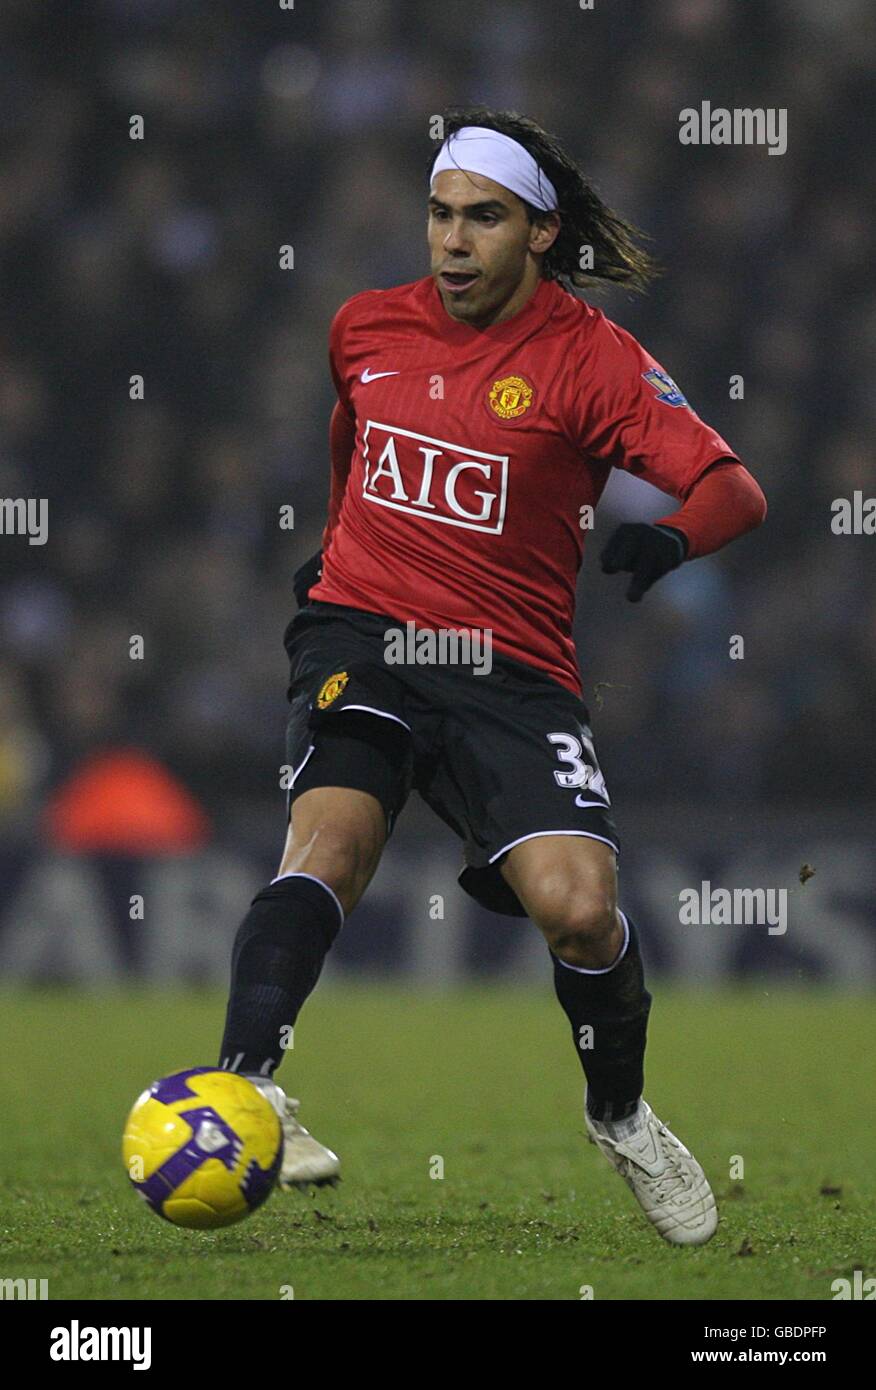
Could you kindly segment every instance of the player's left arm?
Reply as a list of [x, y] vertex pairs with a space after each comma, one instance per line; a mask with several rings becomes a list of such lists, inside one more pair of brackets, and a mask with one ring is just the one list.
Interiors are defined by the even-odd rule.
[[657, 580], [687, 560], [708, 555], [760, 525], [766, 517], [767, 505], [763, 492], [749, 471], [736, 458], [723, 458], [710, 465], [693, 483], [680, 510], [653, 523], [623, 523], [615, 530], [601, 554], [603, 573], [631, 572], [632, 578], [627, 590], [627, 598], [636, 603]]
[[679, 510], [652, 523], [624, 523], [616, 529], [602, 552], [602, 570], [610, 574], [624, 571], [633, 574], [626, 597], [637, 602], [657, 580], [687, 560], [710, 554], [763, 522], [767, 510], [762, 490], [727, 442], [695, 413], [673, 380], [632, 335], [597, 312], [593, 316], [581, 344], [580, 366], [573, 376], [573, 394], [567, 405], [578, 445], [587, 456], [636, 475], [683, 503]]

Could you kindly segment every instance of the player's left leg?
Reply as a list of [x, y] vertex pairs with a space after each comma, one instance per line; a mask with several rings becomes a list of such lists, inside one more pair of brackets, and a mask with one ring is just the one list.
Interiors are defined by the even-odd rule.
[[646, 989], [635, 925], [617, 909], [617, 876], [614, 849], [603, 841], [580, 835], [536, 835], [511, 848], [501, 866], [501, 873], [545, 937], [553, 958], [556, 993], [570, 1021], [573, 1037], [587, 1080], [585, 1115], [590, 1137], [626, 1181], [660, 1234], [674, 1244], [702, 1244], [712, 1236], [718, 1223], [714, 1198], [701, 1166], [642, 1099], [647, 1021], [652, 998]]
[[552, 957], [557, 996], [571, 1023], [573, 1040], [588, 1081], [587, 1106], [591, 1118], [609, 1122], [623, 1122], [637, 1111], [642, 1090], [646, 1033], [651, 997], [646, 990], [636, 929], [617, 910], [617, 861], [611, 845], [582, 835], [547, 835], [532, 837], [511, 848], [500, 871], [546, 939]]

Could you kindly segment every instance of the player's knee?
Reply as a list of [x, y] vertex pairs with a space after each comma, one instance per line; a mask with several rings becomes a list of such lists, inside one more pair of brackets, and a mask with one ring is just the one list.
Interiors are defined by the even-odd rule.
[[357, 827], [323, 825], [317, 829], [310, 843], [310, 858], [333, 866], [336, 874], [345, 878], [353, 877], [362, 870], [369, 858], [369, 836]]
[[554, 954], [568, 965], [591, 968], [595, 957], [604, 954], [619, 930], [615, 897], [612, 888], [584, 885], [573, 877], [557, 875], [541, 885], [535, 919]]
[[385, 820], [377, 802], [364, 794], [350, 793], [344, 796], [322, 789], [305, 794], [293, 809], [293, 819], [280, 869], [280, 873], [293, 872], [307, 873], [327, 884], [336, 894], [347, 913], [355, 906], [377, 867], [385, 839]]
[[356, 826], [322, 825], [314, 833], [307, 847], [308, 851], [303, 862], [303, 870], [327, 882], [342, 899], [358, 896], [374, 872], [382, 845], [377, 836], [367, 827]]

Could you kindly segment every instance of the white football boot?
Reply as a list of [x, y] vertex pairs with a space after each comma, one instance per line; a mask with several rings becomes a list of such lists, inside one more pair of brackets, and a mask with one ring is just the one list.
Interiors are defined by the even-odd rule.
[[593, 1120], [585, 1110], [585, 1119], [590, 1139], [626, 1181], [650, 1220], [664, 1239], [677, 1245], [700, 1245], [708, 1241], [717, 1229], [718, 1217], [715, 1199], [702, 1168], [689, 1151], [655, 1115], [648, 1104], [642, 1099], [636, 1125], [630, 1135], [622, 1138], [611, 1138], [606, 1124]]
[[265, 1095], [280, 1118], [284, 1137], [284, 1153], [277, 1184], [286, 1189], [294, 1187], [304, 1191], [311, 1185], [318, 1187], [328, 1185], [335, 1186], [340, 1180], [340, 1165], [338, 1156], [320, 1143], [296, 1119], [301, 1101], [286, 1096], [281, 1087], [270, 1078], [248, 1074], [248, 1078]]

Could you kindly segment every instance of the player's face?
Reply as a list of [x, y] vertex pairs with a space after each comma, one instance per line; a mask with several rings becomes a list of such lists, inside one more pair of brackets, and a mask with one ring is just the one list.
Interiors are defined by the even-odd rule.
[[540, 258], [555, 239], [560, 225], [557, 216], [548, 214], [545, 223], [530, 224], [523, 201], [507, 189], [487, 177], [459, 170], [444, 170], [433, 181], [429, 205], [428, 235], [431, 258], [431, 270], [446, 310], [454, 318], [480, 328], [504, 320], [521, 309], [536, 288], [540, 276]]

